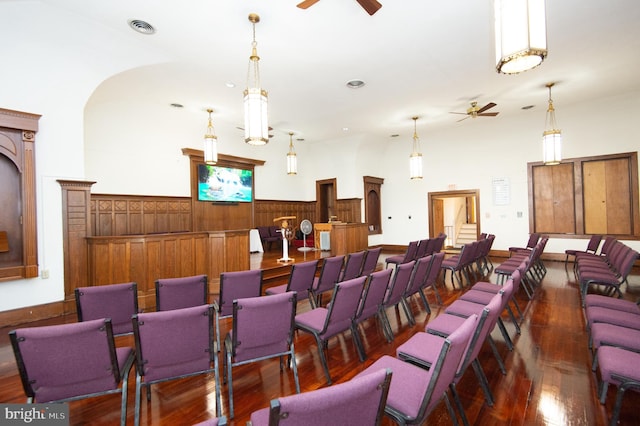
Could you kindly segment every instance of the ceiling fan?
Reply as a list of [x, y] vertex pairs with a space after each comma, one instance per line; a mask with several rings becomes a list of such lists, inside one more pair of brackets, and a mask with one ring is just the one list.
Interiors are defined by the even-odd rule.
[[[374, 15], [383, 5], [376, 0], [356, 0], [366, 11], [370, 15]], [[320, 0], [304, 0], [296, 6], [302, 9], [306, 9], [318, 2]]]
[[457, 112], [450, 112], [453, 114], [462, 114], [467, 116], [457, 121], [465, 120], [470, 117], [475, 118], [479, 116], [497, 116], [500, 112], [484, 112], [489, 109], [494, 107], [498, 104], [491, 102], [482, 107], [478, 107], [476, 101], [472, 101], [470, 108], [469, 107], [465, 113]]

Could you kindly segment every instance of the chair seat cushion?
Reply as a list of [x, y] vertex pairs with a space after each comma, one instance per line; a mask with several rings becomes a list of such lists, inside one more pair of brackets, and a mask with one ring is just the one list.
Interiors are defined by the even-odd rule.
[[496, 284], [488, 282], [484, 282], [480, 281], [481, 282], [478, 282], [472, 286], [472, 290], [484, 291], [489, 293], [496, 294], [499, 292], [502, 287], [501, 285]]
[[640, 315], [597, 306], [585, 307], [589, 330], [594, 323], [604, 323], [613, 324], [629, 328], [640, 329]]
[[633, 313], [640, 314], [640, 306], [636, 303], [628, 300], [620, 299], [608, 296], [596, 294], [588, 294], [585, 299], [585, 306], [599, 306], [611, 309]]
[[268, 288], [269, 289], [265, 290], [265, 294], [270, 295], [281, 294], [286, 292], [287, 288], [287, 284], [277, 286]]
[[462, 300], [456, 300], [450, 305], [445, 309], [445, 313], [459, 316], [468, 317], [474, 314], [480, 315], [485, 305]]
[[591, 328], [591, 336], [594, 348], [598, 348], [601, 346], [615, 346], [624, 348], [638, 352], [640, 352], [640, 330], [632, 329], [612, 324], [602, 323], [594, 323]]
[[[397, 356], [401, 359], [405, 357], [413, 358], [419, 360], [428, 366], [432, 365], [437, 359], [440, 352], [440, 344], [443, 336], [432, 334], [425, 332], [418, 332], [401, 345], [397, 347], [396, 352]], [[462, 317], [460, 324], [465, 320]], [[451, 332], [455, 331], [456, 327]]]
[[296, 315], [295, 320], [296, 326], [300, 326], [306, 329], [320, 331], [323, 329], [326, 318], [328, 314], [328, 309], [321, 307], [319, 307], [306, 312], [304, 312]]
[[[393, 374], [387, 400], [387, 405], [401, 412], [408, 417], [416, 417], [419, 412], [420, 406], [430, 380], [431, 372], [393, 357], [386, 355], [383, 356], [365, 370], [355, 377], [359, 377], [381, 369], [388, 368], [392, 370]], [[441, 343], [438, 348], [440, 351]]]
[[484, 305], [488, 304], [495, 295], [494, 293], [490, 293], [485, 291], [470, 289], [470, 290], [461, 295], [458, 300], [462, 300], [467, 301], [474, 303], [484, 304]]
[[603, 381], [616, 384], [621, 382], [613, 376], [621, 376], [629, 380], [640, 381], [640, 354], [638, 353], [611, 346], [603, 346], [598, 351], [598, 363]]

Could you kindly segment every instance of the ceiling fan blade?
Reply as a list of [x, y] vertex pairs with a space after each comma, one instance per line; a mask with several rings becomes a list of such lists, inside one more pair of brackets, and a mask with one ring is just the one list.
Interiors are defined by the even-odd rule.
[[468, 115], [468, 113], [464, 112], [466, 113], [458, 112], [450, 112], [448, 113], [455, 114]]
[[468, 115], [467, 116], [459, 120], [456, 121], [458, 122], [462, 121], [464, 120], [470, 117], [471, 116], [466, 114], [464, 115]]
[[383, 5], [376, 0], [357, 0], [360, 5], [366, 10], [369, 15], [374, 15], [382, 6]]
[[491, 112], [489, 113], [479, 113], [476, 115], [481, 116], [496, 116], [500, 113], [498, 112]]
[[477, 113], [481, 113], [487, 110], [496, 106], [496, 104], [492, 102], [490, 102], [478, 110]]
[[297, 7], [302, 9], [306, 9], [318, 2], [320, 0], [305, 0], [298, 4], [297, 3]]

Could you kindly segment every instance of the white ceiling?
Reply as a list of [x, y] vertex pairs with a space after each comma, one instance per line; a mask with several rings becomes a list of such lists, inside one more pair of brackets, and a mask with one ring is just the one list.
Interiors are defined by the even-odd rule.
[[[457, 122], [462, 116], [449, 113], [465, 111], [473, 99], [481, 105], [495, 101], [500, 116], [481, 120], [506, 120], [526, 105], [534, 105], [543, 120], [547, 97], [546, 83], [554, 81], [553, 97], [559, 116], [564, 105], [640, 89], [640, 2], [636, 0], [547, 0], [548, 59], [539, 67], [516, 76], [496, 73], [491, 0], [380, 0], [384, 7], [371, 17], [353, 0], [322, 0], [305, 11], [296, 7], [299, 0], [188, 0], [179, 2], [166, 0], [40, 0], [51, 7], [63, 9], [94, 29], [78, 36], [90, 39], [97, 33], [111, 32], [119, 35], [112, 40], [128, 40], [141, 46], [138, 68], [128, 70], [109, 79], [94, 95], [101, 101], [124, 98], [143, 99], [161, 104], [180, 103], [205, 117], [204, 109], [214, 108], [214, 122], [234, 127], [242, 125], [242, 91], [245, 87], [252, 34], [248, 13], [255, 12], [262, 18], [256, 29], [262, 82], [270, 97], [270, 123], [276, 135], [286, 135], [289, 131], [311, 143], [343, 138], [347, 127], [349, 136], [388, 138], [391, 134], [411, 135], [413, 128], [412, 116], [419, 115], [418, 133], [446, 126], [474, 126], [473, 119]], [[126, 25], [129, 19], [145, 20], [158, 30], [155, 35], [140, 35]], [[357, 91], [344, 86], [350, 79], [362, 79], [367, 85]], [[98, 52], [118, 51], [118, 46], [94, 46]], [[233, 81], [235, 88], [225, 86]]]

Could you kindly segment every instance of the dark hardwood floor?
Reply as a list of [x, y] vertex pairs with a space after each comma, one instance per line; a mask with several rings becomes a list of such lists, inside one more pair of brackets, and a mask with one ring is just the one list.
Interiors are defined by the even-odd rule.
[[[476, 425], [606, 425], [612, 408], [615, 388], [610, 388], [606, 406], [598, 402], [595, 374], [591, 372], [591, 361], [577, 287], [572, 272], [566, 273], [563, 263], [546, 261], [548, 272], [531, 302], [522, 291], [517, 297], [524, 314], [521, 334], [516, 336], [513, 325], [505, 314], [504, 321], [514, 342], [514, 351], [509, 351], [498, 329], [492, 333], [506, 366], [507, 374], [502, 375], [494, 357], [486, 344], [479, 356], [496, 401], [493, 407], [488, 406], [473, 372], [469, 369], [457, 387], [470, 423]], [[387, 343], [375, 318], [363, 324], [363, 339], [368, 358], [364, 363], [360, 363], [350, 335], [346, 333], [330, 341], [328, 352], [329, 367], [335, 383], [347, 381], [385, 353], [394, 356], [396, 347], [415, 333], [423, 330], [426, 323], [443, 311], [432, 294], [428, 294], [432, 310], [431, 316], [426, 314], [419, 298], [415, 297], [410, 304], [418, 323], [410, 328], [401, 310], [388, 312], [396, 338], [392, 343]], [[141, 425], [189, 425], [215, 416], [214, 384], [211, 376], [201, 376], [153, 385], [150, 404], [143, 398]], [[244, 425], [252, 411], [268, 406], [270, 399], [295, 393], [291, 370], [280, 372], [278, 360], [269, 360], [234, 368], [235, 419], [229, 422], [233, 425]], [[115, 425], [119, 419], [119, 396], [108, 396], [70, 403], [71, 425]], [[295, 336], [296, 356], [302, 392], [327, 386], [314, 340], [310, 335], [300, 332]], [[9, 327], [0, 329], [0, 403], [21, 403], [25, 401], [8, 336]], [[620, 424], [640, 424], [640, 395], [629, 391], [623, 403]], [[274, 266], [281, 253], [275, 248], [272, 252], [252, 256], [252, 268]], [[428, 418], [425, 424], [449, 426], [452, 422], [442, 402]], [[634, 269], [629, 286], [624, 287], [624, 297], [635, 301], [640, 295], [640, 271]], [[448, 278], [446, 284], [440, 284], [440, 293], [447, 306], [463, 292], [452, 288]], [[129, 384], [128, 424], [133, 424], [133, 396], [136, 380], [132, 377]], [[28, 324], [43, 325], [77, 321], [74, 315]], [[298, 261], [324, 255], [319, 252], [300, 253], [293, 250], [290, 254]], [[227, 414], [227, 385], [222, 385], [223, 414]], [[117, 345], [133, 345], [132, 336], [118, 337]], [[298, 304], [298, 311], [309, 310], [308, 301]], [[229, 323], [225, 321], [222, 333], [226, 334]], [[385, 417], [383, 425], [394, 424]], [[384, 265], [384, 254], [378, 267]], [[495, 283], [495, 275], [488, 279]]]

